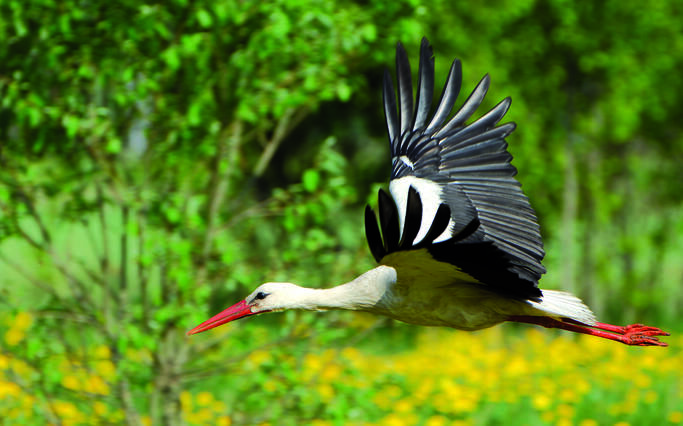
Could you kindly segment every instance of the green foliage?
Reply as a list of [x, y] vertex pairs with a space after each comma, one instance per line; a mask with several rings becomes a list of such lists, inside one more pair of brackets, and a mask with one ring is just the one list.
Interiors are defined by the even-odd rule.
[[[649, 320], [676, 325], [682, 303], [683, 206], [681, 202], [683, 123], [678, 117], [683, 99], [683, 25], [679, 2], [494, 1], [485, 3], [437, 1], [326, 2], [322, 1], [74, 2], [0, 0], [0, 284], [1, 316], [0, 395], [33, 394], [14, 405], [0, 405], [2, 417], [21, 423], [38, 419], [79, 423], [96, 417], [111, 422], [178, 424], [189, 411], [188, 423], [257, 422], [287, 417], [291, 423], [321, 417], [340, 423], [347, 419], [380, 418], [388, 414], [371, 401], [386, 384], [408, 385], [403, 375], [387, 376], [363, 391], [350, 380], [332, 384], [339, 397], [329, 400], [329, 389], [314, 389], [301, 379], [308, 353], [353, 344], [366, 336], [346, 313], [276, 315], [234, 325], [207, 336], [184, 337], [184, 331], [243, 297], [261, 281], [292, 281], [321, 287], [346, 280], [372, 266], [362, 231], [362, 204], [375, 198], [377, 183], [388, 179], [388, 163], [380, 97], [382, 68], [393, 63], [394, 43], [401, 39], [414, 59], [423, 34], [434, 44], [438, 81], [444, 81], [451, 57], [463, 59], [465, 92], [486, 72], [491, 72], [493, 84], [481, 112], [509, 94], [515, 100], [508, 117], [519, 125], [508, 141], [526, 191], [538, 213], [548, 252], [544, 285], [576, 291], [610, 321]], [[376, 325], [391, 341], [410, 333], [379, 321]], [[361, 368], [349, 362], [340, 374], [362, 380]], [[189, 404], [212, 408], [217, 418], [202, 418]]]

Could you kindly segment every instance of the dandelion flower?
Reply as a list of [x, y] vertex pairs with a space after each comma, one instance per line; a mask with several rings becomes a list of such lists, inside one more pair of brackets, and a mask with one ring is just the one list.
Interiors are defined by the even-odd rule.
[[22, 341], [25, 337], [24, 331], [18, 328], [13, 327], [8, 330], [5, 334], [4, 338], [6, 343], [10, 346], [15, 346]]
[[198, 405], [204, 407], [210, 405], [213, 401], [214, 399], [212, 394], [204, 391], [205, 392], [200, 392], [196, 397], [196, 401]]

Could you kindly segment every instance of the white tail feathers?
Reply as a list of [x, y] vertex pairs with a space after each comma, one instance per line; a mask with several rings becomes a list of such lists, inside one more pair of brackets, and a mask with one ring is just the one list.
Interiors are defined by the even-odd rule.
[[535, 308], [554, 317], [561, 318], [569, 318], [587, 325], [595, 325], [596, 319], [592, 311], [577, 297], [570, 293], [561, 291], [549, 290], [542, 290], [543, 296], [541, 302], [530, 302]]

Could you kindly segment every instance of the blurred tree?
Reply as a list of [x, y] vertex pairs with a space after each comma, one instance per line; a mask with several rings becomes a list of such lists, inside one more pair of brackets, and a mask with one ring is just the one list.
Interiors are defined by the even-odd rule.
[[[361, 81], [353, 65], [367, 58], [377, 37], [377, 24], [390, 23], [394, 14], [379, 16], [361, 12], [360, 6], [308, 1], [252, 2], [93, 3], [41, 1], [27, 5], [17, 1], [3, 1], [0, 37], [3, 41], [0, 66], [2, 163], [0, 201], [3, 211], [1, 234], [7, 241], [1, 257], [6, 266], [33, 286], [34, 291], [9, 289], [8, 302], [36, 312], [35, 336], [59, 336], [51, 346], [17, 349], [18, 356], [46, 366], [59, 354], [85, 362], [79, 348], [87, 341], [108, 346], [116, 367], [116, 406], [123, 409], [128, 423], [135, 423], [140, 409], [133, 401], [153, 382], [151, 405], [143, 410], [167, 425], [179, 421], [179, 394], [189, 358], [200, 358], [201, 348], [189, 345], [182, 332], [239, 289], [238, 284], [259, 282], [274, 267], [267, 265], [271, 253], [280, 251], [278, 240], [292, 233], [281, 267], [315, 263], [317, 269], [334, 267], [335, 253], [345, 241], [355, 253], [362, 235], [335, 238], [348, 230], [324, 223], [328, 212], [340, 210], [356, 193], [344, 183], [345, 161], [334, 152], [333, 141], [323, 146], [318, 159], [303, 176], [303, 184], [272, 194], [253, 194], [253, 181], [263, 174], [290, 131], [325, 100], [348, 100]], [[64, 376], [57, 374], [36, 378], [35, 389], [42, 389], [47, 400], [62, 393]], [[250, 225], [250, 217], [281, 214], [283, 229]], [[151, 368], [144, 369], [127, 355], [131, 350], [151, 353]], [[35, 271], [34, 260], [42, 262], [44, 271]], [[31, 246], [30, 251], [17, 242], [17, 238]]]

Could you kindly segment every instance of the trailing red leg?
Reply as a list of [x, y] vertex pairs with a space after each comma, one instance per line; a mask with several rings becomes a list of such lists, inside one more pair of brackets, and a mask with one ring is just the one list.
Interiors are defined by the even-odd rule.
[[659, 340], [656, 336], [667, 336], [670, 334], [658, 328], [654, 327], [645, 326], [641, 324], [634, 324], [626, 326], [617, 326], [609, 324], [597, 323], [593, 326], [587, 326], [570, 319], [558, 320], [550, 317], [532, 316], [512, 316], [508, 319], [512, 321], [540, 325], [547, 328], [557, 328], [579, 333], [591, 335], [620, 342], [628, 345], [647, 346], [668, 346], [668, 344]]

